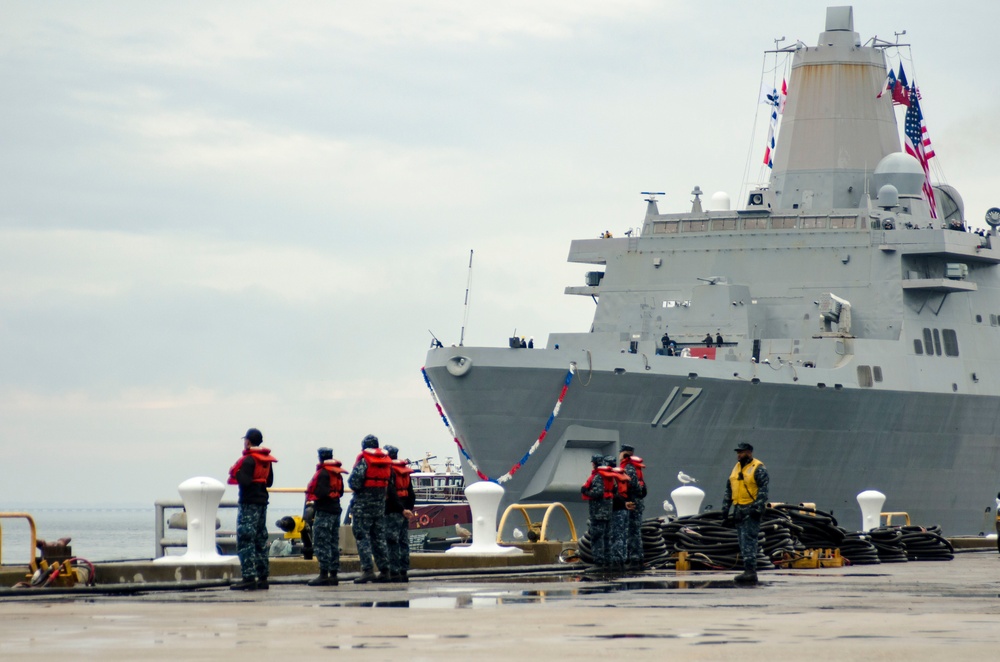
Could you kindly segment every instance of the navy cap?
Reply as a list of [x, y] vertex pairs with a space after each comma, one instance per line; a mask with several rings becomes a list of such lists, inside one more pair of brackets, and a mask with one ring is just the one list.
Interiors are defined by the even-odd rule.
[[333, 449], [326, 447], [322, 447], [317, 450], [318, 454], [318, 458], [320, 462], [333, 459]]
[[604, 461], [605, 465], [611, 467], [616, 467], [617, 463], [616, 464], [616, 459], [612, 456], [605, 456]]
[[620, 452], [625, 452], [634, 453], [635, 448], [631, 445], [622, 443], [620, 447]]
[[244, 439], [249, 441], [251, 446], [258, 446], [262, 443], [263, 439], [262, 434], [259, 429], [253, 428], [249, 428], [243, 438]]
[[744, 451], [753, 452], [754, 449], [753, 446], [745, 442], [740, 442], [734, 450], [736, 452], [742, 452]]
[[392, 445], [385, 445], [384, 449], [391, 459], [397, 459], [398, 453], [398, 448]]
[[599, 466], [604, 462], [604, 456], [600, 454], [593, 454], [590, 462]]
[[366, 449], [379, 448], [379, 441], [377, 437], [373, 435], [369, 434], [364, 437], [362, 441], [362, 448]]

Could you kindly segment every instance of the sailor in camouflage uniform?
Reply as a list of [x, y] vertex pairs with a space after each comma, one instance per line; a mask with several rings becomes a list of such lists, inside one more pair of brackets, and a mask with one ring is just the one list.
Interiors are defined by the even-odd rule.
[[319, 463], [306, 491], [306, 512], [313, 515], [305, 518], [310, 522], [314, 535], [314, 548], [319, 564], [320, 572], [317, 577], [307, 582], [309, 586], [337, 586], [340, 563], [339, 532], [341, 513], [341, 505], [340, 500], [344, 492], [342, 463], [334, 458], [332, 449], [324, 447], [317, 450]]
[[391, 477], [387, 488], [386, 509], [386, 537], [388, 556], [388, 570], [393, 581], [408, 582], [408, 571], [410, 566], [409, 523], [414, 516], [415, 496], [410, 475], [414, 472], [407, 461], [398, 459], [398, 448], [388, 444], [385, 449], [391, 460]]
[[[744, 572], [734, 578], [737, 583], [757, 584], [756, 566], [760, 523], [765, 510], [769, 494], [769, 476], [763, 463], [753, 458], [753, 445], [743, 442], [738, 444], [735, 450], [738, 460], [726, 484], [722, 507], [727, 522], [734, 520], [736, 524], [741, 557], [744, 565]], [[730, 507], [734, 505], [734, 512], [730, 514]]]
[[612, 476], [616, 479], [617, 483], [612, 502], [612, 514], [609, 534], [608, 553], [609, 567], [615, 570], [623, 570], [626, 562], [628, 521], [627, 496], [628, 477], [620, 468], [616, 468], [616, 459], [611, 456], [606, 456], [604, 460], [605, 465], [611, 469]]
[[[362, 573], [354, 582], [361, 584], [375, 581], [384, 582], [390, 581], [385, 533], [386, 486], [391, 478], [391, 460], [388, 454], [379, 448], [379, 440], [373, 435], [367, 435], [362, 442], [362, 452], [357, 458], [347, 483], [355, 494], [352, 503], [352, 531], [356, 540]], [[374, 571], [374, 565], [378, 566], [380, 572], [377, 580]]]
[[644, 465], [641, 458], [634, 455], [634, 447], [623, 443], [620, 448], [619, 459], [619, 466], [629, 478], [627, 501], [632, 505], [627, 505], [628, 520], [626, 542], [626, 563], [632, 568], [641, 568], [643, 563], [643, 546], [641, 529], [643, 520], [644, 506], [643, 500], [647, 494], [647, 490], [643, 474]]
[[595, 568], [606, 568], [609, 564], [608, 554], [610, 522], [612, 514], [612, 501], [614, 492], [617, 488], [617, 480], [604, 465], [604, 456], [596, 454], [592, 456], [592, 473], [581, 489], [584, 500], [588, 501], [589, 511], [588, 527], [591, 551]]
[[270, 454], [270, 450], [262, 446], [263, 435], [257, 428], [250, 428], [244, 437], [244, 450], [239, 460], [230, 468], [228, 483], [239, 486], [237, 521], [237, 551], [240, 563], [242, 580], [229, 586], [233, 590], [265, 590], [269, 588], [268, 534], [266, 520], [269, 497], [267, 489], [273, 485], [273, 464], [278, 461]]

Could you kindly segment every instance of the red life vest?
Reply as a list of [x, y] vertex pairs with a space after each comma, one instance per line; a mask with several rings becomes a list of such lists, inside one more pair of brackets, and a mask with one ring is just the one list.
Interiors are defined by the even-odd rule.
[[[594, 479], [598, 475], [602, 477], [603, 486], [603, 499], [607, 500], [614, 498], [616, 481], [617, 477], [612, 473], [612, 469], [608, 467], [601, 467], [594, 470], [584, 487], [588, 492]], [[584, 493], [584, 500], [591, 499]]]
[[362, 487], [369, 488], [380, 488], [384, 489], [387, 487], [391, 473], [391, 459], [387, 453], [381, 449], [376, 448], [374, 449], [366, 449], [358, 456], [355, 464], [363, 459], [366, 461], [367, 469], [364, 482]]
[[238, 484], [237, 475], [242, 464], [247, 455], [254, 458], [255, 463], [252, 482], [257, 483], [266, 483], [270, 472], [271, 464], [277, 462], [277, 459], [270, 455], [270, 450], [262, 446], [246, 448], [241, 457], [230, 469], [229, 473], [228, 484]]
[[639, 484], [641, 488], [645, 488], [644, 476], [642, 471], [645, 467], [642, 458], [633, 455], [623, 458], [622, 467], [624, 469], [626, 465], [630, 464], [635, 467]]
[[319, 477], [322, 471], [326, 471], [329, 475], [329, 482], [330, 492], [328, 497], [332, 499], [340, 499], [344, 493], [344, 486], [342, 474], [347, 472], [342, 467], [342, 463], [338, 460], [329, 460], [317, 465], [317, 470], [312, 479], [307, 487], [307, 501], [317, 501], [317, 496], [315, 491]]
[[617, 489], [618, 487], [618, 496], [627, 501], [628, 495], [628, 488], [630, 481], [630, 479], [620, 467], [611, 468], [612, 475], [618, 482]]
[[397, 497], [401, 499], [410, 496], [411, 487], [410, 476], [414, 471], [405, 460], [394, 460], [391, 464], [391, 468]]

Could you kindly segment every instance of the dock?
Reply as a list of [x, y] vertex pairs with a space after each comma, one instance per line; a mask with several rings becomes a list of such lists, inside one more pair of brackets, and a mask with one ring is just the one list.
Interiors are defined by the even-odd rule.
[[736, 655], [762, 659], [929, 659], [961, 652], [963, 657], [992, 659], [1000, 645], [1000, 557], [995, 548], [962, 551], [950, 562], [917, 562], [762, 572], [757, 587], [736, 587], [732, 572], [641, 571], [622, 575], [591, 574], [578, 564], [549, 564], [514, 567], [414, 569], [409, 583], [354, 585], [348, 572], [339, 587], [309, 588], [305, 583], [312, 574], [274, 574], [268, 591], [234, 592], [220, 579], [173, 583], [119, 584], [123, 591], [87, 593], [0, 590], [0, 658], [127, 660], [141, 655], [144, 659], [308, 659], [350, 649], [351, 659], [467, 660], [472, 659], [568, 659], [572, 656], [649, 659], [652, 654], [672, 654], [686, 660], [724, 659]]

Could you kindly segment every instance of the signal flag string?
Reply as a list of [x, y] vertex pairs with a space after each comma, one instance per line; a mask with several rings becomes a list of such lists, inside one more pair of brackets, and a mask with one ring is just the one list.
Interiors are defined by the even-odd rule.
[[431, 395], [438, 412], [445, 426], [448, 430], [465, 460], [481, 479], [501, 484], [509, 481], [523, 465], [527, 463], [530, 458], [542, 443], [559, 412], [575, 372], [575, 363], [571, 363], [556, 403], [541, 433], [522, 458], [512, 466], [508, 472], [497, 478], [491, 478], [481, 471], [462, 444], [444, 411], [425, 368], [421, 368], [422, 375]]

